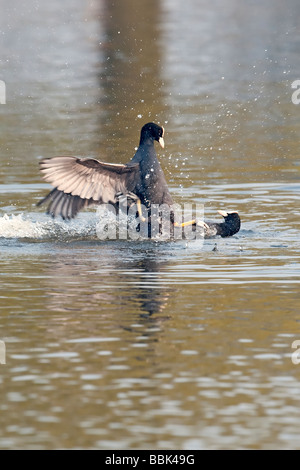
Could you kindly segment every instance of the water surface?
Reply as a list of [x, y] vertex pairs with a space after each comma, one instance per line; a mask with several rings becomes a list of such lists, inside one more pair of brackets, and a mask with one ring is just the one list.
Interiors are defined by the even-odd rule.
[[[7, 83], [7, 105], [0, 105], [1, 134], [0, 211], [0, 339], [6, 346], [5, 364], [0, 364], [0, 449], [30, 449], [77, 448], [122, 449], [236, 449], [299, 448], [299, 366], [292, 361], [292, 343], [299, 338], [300, 279], [299, 202], [300, 193], [299, 108], [291, 102], [291, 83], [299, 77], [298, 61], [300, 9], [297, 0], [242, 3], [234, 0], [204, 2], [195, 0], [183, 5], [179, 0], [114, 2], [80, 0], [39, 4], [30, 0], [25, 4], [1, 2], [0, 78]], [[138, 143], [140, 126], [151, 120], [164, 124], [166, 148], [157, 150], [174, 198], [180, 204], [191, 201], [204, 205], [206, 219], [219, 220], [218, 209], [238, 210], [242, 220], [242, 230], [233, 238], [168, 242], [97, 239], [97, 210], [90, 209], [71, 222], [50, 219], [36, 203], [50, 188], [39, 175], [38, 160], [58, 154], [75, 154], [123, 164], [131, 158]]]

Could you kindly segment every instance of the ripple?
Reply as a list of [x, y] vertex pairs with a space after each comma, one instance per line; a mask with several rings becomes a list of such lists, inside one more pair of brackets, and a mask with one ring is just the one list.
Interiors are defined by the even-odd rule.
[[66, 340], [67, 343], [86, 343], [109, 342], [120, 341], [120, 338], [116, 337], [91, 337], [87, 338], [78, 338], [74, 339]]

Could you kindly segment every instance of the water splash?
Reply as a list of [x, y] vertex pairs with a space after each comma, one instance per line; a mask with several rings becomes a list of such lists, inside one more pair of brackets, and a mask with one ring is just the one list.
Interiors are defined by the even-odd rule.
[[5, 214], [4, 216], [0, 218], [0, 237], [9, 238], [22, 238], [26, 237], [35, 238], [41, 238], [45, 236], [47, 232], [45, 228], [42, 223], [32, 221], [24, 218], [23, 214], [16, 215], [9, 215]]
[[56, 220], [50, 219], [46, 216], [43, 216], [44, 220], [35, 220], [33, 216], [21, 214], [15, 215], [4, 214], [4, 216], [0, 217], [0, 238], [4, 238], [8, 239], [15, 238], [27, 238], [41, 240], [49, 240], [58, 239], [60, 240], [77, 237], [96, 236], [96, 222], [95, 217], [91, 217], [91, 214], [86, 214], [86, 217], [70, 221]]

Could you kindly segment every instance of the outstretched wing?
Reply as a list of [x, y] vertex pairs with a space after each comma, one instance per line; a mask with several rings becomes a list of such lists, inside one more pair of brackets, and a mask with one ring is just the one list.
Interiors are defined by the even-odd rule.
[[71, 218], [75, 216], [80, 209], [94, 203], [117, 203], [117, 193], [127, 194], [134, 191], [139, 179], [139, 164], [120, 165], [104, 163], [94, 159], [82, 159], [71, 156], [60, 156], [42, 160], [40, 164], [44, 179], [55, 187], [39, 204], [50, 201], [48, 212], [53, 216], [61, 215], [64, 218]]

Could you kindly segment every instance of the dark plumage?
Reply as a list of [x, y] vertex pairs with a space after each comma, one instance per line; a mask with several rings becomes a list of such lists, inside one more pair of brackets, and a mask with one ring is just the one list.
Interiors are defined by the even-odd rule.
[[[164, 148], [164, 128], [154, 123], [149, 123], [142, 126], [139, 146], [132, 160], [126, 164], [113, 164], [101, 162], [92, 158], [83, 159], [72, 156], [59, 156], [45, 159], [40, 162], [41, 171], [45, 180], [53, 185], [54, 189], [42, 200], [37, 205], [48, 203], [48, 213], [55, 217], [60, 215], [64, 219], [71, 219], [82, 209], [93, 204], [111, 204], [118, 210], [121, 197], [127, 197], [127, 207], [135, 202], [142, 222], [146, 220], [142, 217], [140, 203], [148, 209], [148, 233], [151, 234], [151, 204], [172, 206], [174, 202], [168, 188], [164, 173], [157, 158], [154, 144], [155, 140]], [[218, 235], [226, 237], [238, 232], [240, 227], [240, 218], [236, 212], [218, 211], [225, 218], [223, 223], [197, 221], [193, 220], [183, 224], [174, 222], [174, 214], [171, 209], [170, 216], [173, 225], [172, 229], [189, 225], [203, 226], [205, 239]]]
[[154, 146], [154, 141], [158, 141], [164, 148], [163, 128], [153, 123], [147, 123], [141, 130], [140, 143], [135, 155], [128, 164], [116, 164], [104, 163], [94, 159], [83, 159], [72, 156], [60, 156], [42, 160], [40, 164], [44, 179], [53, 185], [54, 189], [42, 200], [37, 204], [49, 203], [48, 213], [55, 217], [59, 215], [64, 219], [71, 219], [82, 209], [92, 204], [108, 203], [116, 206], [120, 196], [128, 196], [134, 201], [139, 199], [143, 205], [149, 208], [151, 204], [174, 204], [169, 192], [164, 173], [157, 158]]
[[205, 228], [204, 234], [205, 238], [211, 238], [215, 236], [219, 235], [224, 238], [231, 236], [238, 232], [240, 229], [241, 221], [238, 213], [234, 211], [228, 212], [221, 210], [220, 209], [219, 214], [223, 216], [224, 222], [219, 223], [215, 222], [205, 221], [207, 228]]

